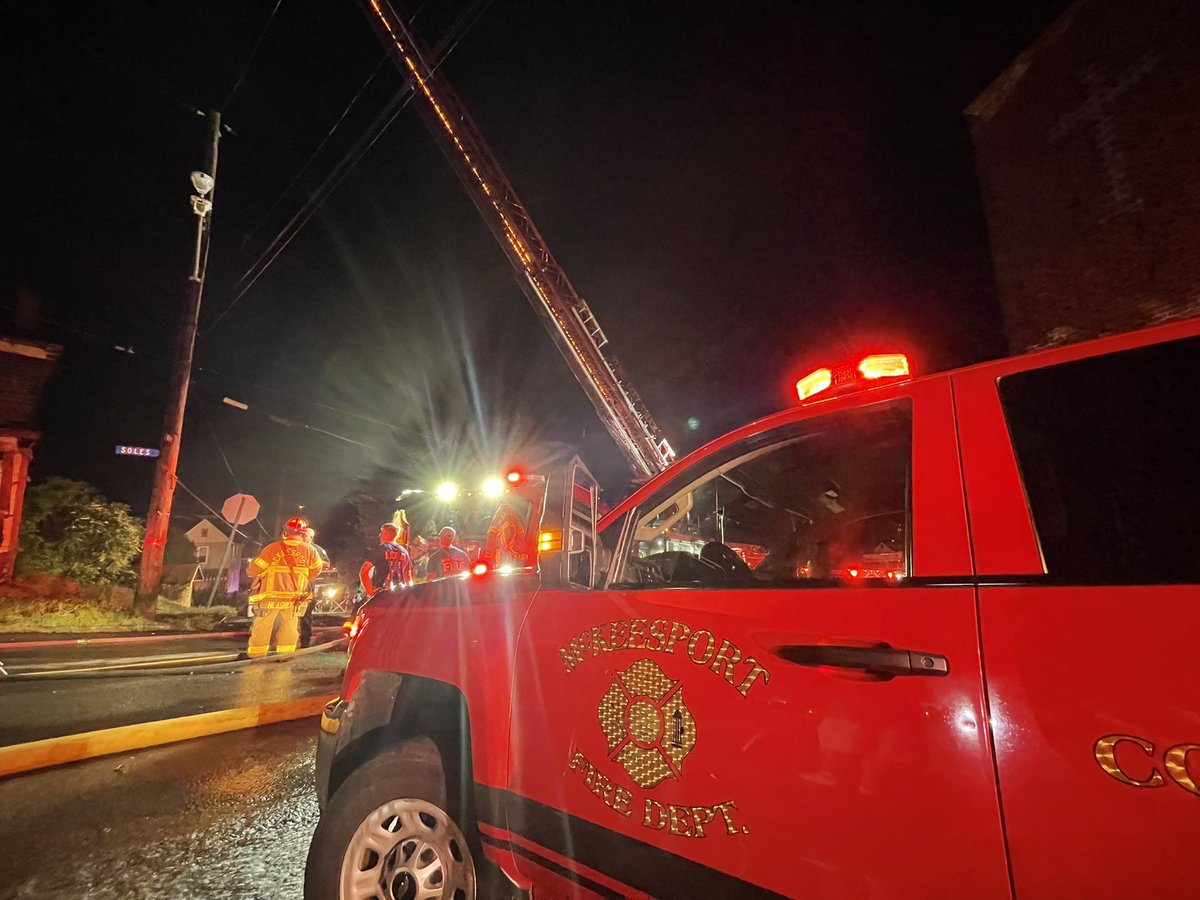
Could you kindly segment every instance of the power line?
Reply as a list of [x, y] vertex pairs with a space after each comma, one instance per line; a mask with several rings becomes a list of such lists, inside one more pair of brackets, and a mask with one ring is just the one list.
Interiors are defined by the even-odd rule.
[[293, 216], [235, 285], [233, 296], [208, 325], [200, 332], [198, 340], [206, 338], [227, 315], [244, 297], [275, 260], [300, 232], [310, 219], [377, 141], [412, 99], [411, 91], [407, 86], [394, 97], [372, 124], [367, 132], [347, 154], [333, 171]]
[[221, 108], [223, 112], [229, 107], [247, 75], [261, 45], [272, 24], [276, 14], [281, 6], [282, 0], [277, 0], [249, 55], [241, 72]]
[[215, 510], [202, 499], [193, 491], [177, 476], [176, 483], [180, 487], [201, 505], [205, 509], [212, 514], [223, 521], [224, 520], [222, 514]]
[[[224, 516], [209, 505], [176, 476], [176, 483], [180, 487], [203, 507], [220, 520], [225, 521]], [[270, 533], [257, 517], [253, 520], [263, 532], [266, 537], [270, 538]], [[234, 526], [235, 531], [237, 526]]]
[[[209, 367], [197, 365], [193, 367], [194, 387], [213, 399], [220, 400], [229, 394], [239, 392], [205, 383], [205, 379], [227, 378], [226, 382], [250, 387], [258, 391], [282, 396], [310, 407], [396, 431], [404, 431], [401, 427], [359, 411], [317, 401], [291, 391], [283, 391], [259, 382], [238, 376], [229, 376]], [[124, 358], [133, 357], [135, 362], [167, 366], [171, 361], [170, 354], [151, 350], [135, 350], [132, 345], [120, 338], [88, 331], [68, 322], [40, 315], [39, 321], [53, 324], [91, 344], [109, 344], [112, 352], [120, 354]], [[297, 425], [311, 431], [366, 447], [371, 446], [334, 432], [330, 432], [310, 424], [285, 419], [265, 412], [275, 423], [289, 427]], [[60, 360], [60, 366], [84, 361], [65, 353]], [[13, 305], [0, 305], [0, 311], [16, 311]], [[236, 485], [239, 480], [230, 468], [230, 473]], [[193, 394], [188, 397], [190, 405], [198, 394]], [[211, 419], [205, 418], [212, 430]]]
[[[170, 355], [156, 350], [137, 350], [124, 339], [85, 330], [71, 323], [39, 314], [39, 321], [52, 324], [90, 344], [109, 345], [108, 349], [126, 359], [133, 357], [134, 362], [167, 365], [172, 361]], [[332, 405], [307, 398], [292, 391], [283, 391], [240, 376], [231, 376], [226, 380], [242, 386], [249, 386], [258, 391], [284, 396], [311, 407], [393, 430], [402, 430], [398, 426], [356, 410]], [[197, 389], [218, 400], [230, 393], [239, 393], [225, 388], [215, 388], [205, 383], [204, 379], [226, 378], [220, 371], [196, 364], [193, 369]], [[292, 422], [319, 433], [325, 433], [342, 440], [351, 440], [342, 435], [324, 431], [316, 426]], [[60, 366], [87, 362], [69, 354], [65, 354], [60, 360]], [[15, 311], [15, 307], [11, 305], [0, 305], [0, 311]]]
[[202, 409], [201, 411], [213, 440], [237, 491], [241, 492], [242, 488], [239, 480], [236, 475], [219, 439], [210, 417]]
[[[390, 51], [385, 51], [379, 62], [353, 96], [335, 122], [291, 180], [264, 214], [243, 239], [243, 248], [255, 236], [266, 221], [312, 164], [383, 67], [390, 58]], [[412, 21], [416, 20], [427, 4], [423, 1], [412, 16]]]
[[[265, 416], [271, 423], [289, 428], [298, 428], [370, 450], [378, 449], [372, 445], [342, 434], [322, 428], [312, 424], [283, 416], [271, 411], [262, 404], [254, 403], [250, 404], [240, 404], [237, 408], [243, 408], [255, 415]], [[287, 396], [290, 400], [298, 400], [303, 403], [332, 410], [351, 417], [366, 418], [347, 411], [343, 411], [296, 396], [264, 387], [258, 386], [263, 390]], [[210, 391], [207, 386], [197, 383], [197, 388], [213, 397], [219, 396]], [[380, 423], [396, 430], [395, 426]], [[228, 398], [221, 396], [223, 402]], [[214, 432], [214, 441], [216, 436]]]
[[305, 173], [329, 141], [390, 57], [390, 53], [385, 52], [383, 57], [356, 92], [332, 126], [288, 184], [259, 220], [243, 239], [243, 248], [259, 231], [267, 220]]
[[[414, 80], [410, 78], [333, 170], [277, 235], [234, 286], [232, 297], [211, 322], [199, 333], [198, 341], [207, 337], [247, 293], [329, 197], [369, 151], [412, 99]], [[454, 23], [447, 34], [433, 50], [433, 67], [435, 71], [454, 50], [489, 5], [490, 0], [476, 0]]]

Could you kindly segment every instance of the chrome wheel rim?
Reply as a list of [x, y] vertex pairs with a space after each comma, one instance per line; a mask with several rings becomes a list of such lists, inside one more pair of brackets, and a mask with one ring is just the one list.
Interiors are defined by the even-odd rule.
[[460, 830], [450, 817], [436, 805], [417, 799], [392, 800], [377, 808], [362, 821], [349, 841], [341, 866], [339, 894], [341, 900], [475, 900], [475, 872], [469, 848]]

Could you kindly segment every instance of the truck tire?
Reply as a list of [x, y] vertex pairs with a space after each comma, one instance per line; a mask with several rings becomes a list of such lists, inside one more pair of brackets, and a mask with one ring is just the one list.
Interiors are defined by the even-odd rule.
[[442, 900], [477, 900], [476, 873], [470, 842], [459, 825], [473, 831], [476, 823], [464, 821], [463, 804], [448, 793], [441, 757], [431, 739], [413, 739], [370, 759], [353, 772], [330, 798], [313, 837], [305, 869], [304, 900], [415, 900], [420, 897]]

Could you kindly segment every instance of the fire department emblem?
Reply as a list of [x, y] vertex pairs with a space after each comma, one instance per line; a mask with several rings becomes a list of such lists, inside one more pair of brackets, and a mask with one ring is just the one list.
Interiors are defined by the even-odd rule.
[[635, 783], [644, 788], [653, 788], [667, 778], [680, 778], [683, 760], [693, 748], [696, 740], [695, 720], [683, 699], [681, 682], [672, 680], [650, 659], [643, 658], [634, 662], [629, 668], [614, 675], [612, 683], [599, 703], [599, 721], [608, 743], [608, 758], [620, 763]]

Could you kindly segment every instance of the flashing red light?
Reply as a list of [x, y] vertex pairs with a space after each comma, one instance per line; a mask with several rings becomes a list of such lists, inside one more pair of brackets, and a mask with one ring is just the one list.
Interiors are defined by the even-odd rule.
[[799, 401], [804, 401], [817, 394], [828, 389], [832, 384], [832, 371], [827, 368], [816, 369], [796, 382], [796, 389]]
[[522, 472], [518, 469], [512, 469], [506, 473], [505, 479], [510, 484], [518, 484], [524, 477]]
[[864, 379], [873, 380], [882, 378], [905, 377], [910, 375], [910, 370], [907, 358], [904, 354], [878, 354], [865, 357], [858, 365], [858, 371]]
[[796, 391], [799, 401], [804, 402], [832, 388], [839, 392], [857, 387], [863, 387], [865, 382], [908, 378], [911, 373], [907, 357], [903, 354], [870, 354], [856, 362], [841, 364], [837, 366], [816, 369], [796, 382]]
[[480, 577], [485, 575], [489, 572], [489, 567], [487, 563], [482, 561], [479, 561], [474, 564], [471, 569], [471, 574], [476, 577]]
[[857, 578], [859, 575], [859, 570], [855, 568], [851, 568], [847, 570], [847, 574], [852, 578]]

